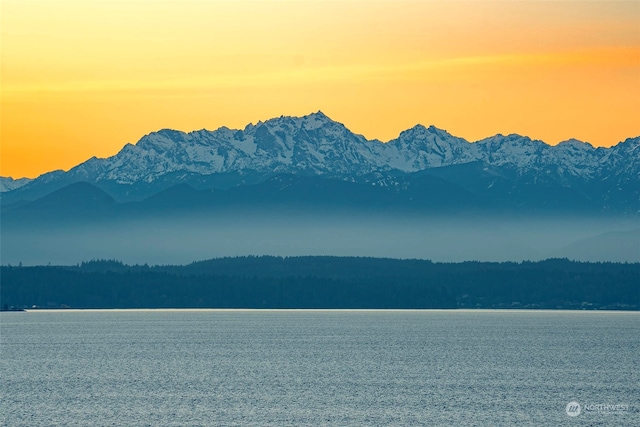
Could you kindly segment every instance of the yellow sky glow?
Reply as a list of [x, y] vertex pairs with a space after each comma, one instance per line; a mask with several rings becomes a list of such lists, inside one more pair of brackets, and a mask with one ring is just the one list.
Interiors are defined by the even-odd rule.
[[359, 134], [385, 141], [417, 123], [432, 124], [472, 141], [498, 133], [519, 133], [554, 144], [573, 137], [604, 147], [640, 133], [640, 2], [452, 1], [293, 1], [190, 1], [112, 0], [63, 1], [3, 0], [1, 12], [1, 176], [34, 177], [49, 170], [68, 169], [94, 155], [101, 157], [113, 155], [127, 142], [135, 142], [144, 134], [162, 128], [189, 130], [224, 126], [235, 127], [281, 115], [301, 115], [320, 110]]

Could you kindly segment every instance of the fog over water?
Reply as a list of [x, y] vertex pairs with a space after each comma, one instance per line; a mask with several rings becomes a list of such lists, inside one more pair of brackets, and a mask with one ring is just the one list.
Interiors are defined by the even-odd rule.
[[500, 219], [409, 216], [334, 214], [314, 214], [294, 212], [266, 213], [248, 213], [235, 214], [174, 216], [143, 220], [126, 220], [39, 228], [3, 227], [1, 236], [2, 264], [45, 265], [68, 265], [92, 259], [117, 259], [129, 264], [183, 264], [216, 257], [247, 255], [266, 255], [287, 256], [310, 255], [359, 256], [430, 259], [434, 261], [457, 262], [470, 260], [487, 261], [518, 261], [562, 257], [586, 261], [640, 262], [640, 223], [634, 219], [607, 220], [582, 218], [546, 219]]

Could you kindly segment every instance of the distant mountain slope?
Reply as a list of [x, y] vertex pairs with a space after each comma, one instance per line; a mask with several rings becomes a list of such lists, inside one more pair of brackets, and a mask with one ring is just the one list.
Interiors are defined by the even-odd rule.
[[18, 227], [27, 229], [35, 226], [68, 223], [78, 221], [162, 218], [189, 215], [236, 215], [283, 212], [296, 212], [301, 215], [326, 213], [332, 215], [338, 214], [416, 216], [446, 215], [460, 218], [483, 217], [499, 217], [507, 215], [550, 217], [572, 215], [595, 217], [606, 215], [598, 209], [599, 205], [575, 188], [563, 187], [540, 181], [534, 186], [530, 177], [517, 177], [513, 171], [495, 167], [489, 170], [478, 162], [431, 169], [415, 173], [389, 175], [369, 174], [354, 182], [335, 178], [307, 175], [277, 174], [251, 185], [241, 185], [225, 189], [197, 189], [186, 183], [176, 184], [140, 201], [118, 202], [98, 186], [85, 182], [72, 183], [35, 200], [1, 204], [5, 228]]
[[601, 234], [574, 242], [556, 251], [554, 255], [564, 257], [571, 259], [578, 259], [588, 261], [599, 261], [602, 259], [596, 254], [603, 253], [607, 253], [609, 260], [620, 262], [640, 262], [640, 229], [625, 231], [613, 231]]
[[[553, 146], [519, 135], [497, 135], [471, 144], [438, 128], [418, 125], [401, 133], [398, 138], [385, 143], [354, 134], [343, 125], [318, 112], [302, 117], [282, 117], [248, 125], [242, 130], [234, 130], [223, 127], [214, 131], [201, 130], [187, 133], [167, 129], [145, 135], [136, 145], [127, 144], [118, 154], [104, 159], [92, 158], [67, 172], [59, 171], [50, 172], [17, 188], [5, 184], [3, 198], [5, 203], [36, 199], [72, 183], [83, 181], [96, 185], [119, 201], [140, 200], [181, 183], [186, 183], [197, 189], [226, 188], [260, 183], [276, 175], [316, 176], [348, 181], [399, 187], [405, 180], [404, 175], [461, 165], [480, 164], [476, 175], [465, 172], [466, 177], [449, 177], [464, 188], [477, 187], [477, 180], [485, 182], [487, 188], [511, 186], [514, 194], [524, 185], [535, 185], [555, 193], [572, 193], [581, 205], [594, 205], [602, 211], [624, 211], [636, 214], [640, 209], [640, 137], [628, 139], [611, 148], [595, 148], [587, 143], [571, 140]], [[495, 181], [486, 178], [493, 173], [497, 173]]]
[[14, 179], [10, 177], [0, 177], [0, 193], [7, 192], [20, 188], [32, 181], [31, 179], [26, 178]]
[[110, 195], [91, 184], [84, 182], [78, 182], [64, 187], [31, 202], [25, 202], [7, 206], [3, 206], [2, 212], [3, 222], [6, 230], [16, 225], [22, 228], [37, 228], [65, 223], [75, 224], [79, 221], [93, 221], [110, 217], [116, 210], [118, 204]]

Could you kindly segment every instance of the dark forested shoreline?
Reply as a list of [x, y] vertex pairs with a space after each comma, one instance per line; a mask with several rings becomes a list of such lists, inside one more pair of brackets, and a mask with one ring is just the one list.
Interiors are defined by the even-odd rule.
[[640, 310], [640, 264], [575, 262], [564, 259], [553, 259], [536, 262], [508, 263], [471, 262], [457, 263], [434, 263], [429, 261], [347, 257], [264, 257], [225, 258], [197, 262], [183, 266], [129, 266], [116, 261], [92, 261], [73, 266], [1, 267], [0, 286], [0, 304], [4, 309], [41, 307], [46, 308], [349, 308], [354, 309], [489, 308], [595, 309]]

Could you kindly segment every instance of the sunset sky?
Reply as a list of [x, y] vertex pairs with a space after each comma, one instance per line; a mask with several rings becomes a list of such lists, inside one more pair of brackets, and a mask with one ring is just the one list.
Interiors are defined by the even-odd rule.
[[1, 0], [1, 145], [0, 176], [31, 177], [56, 169], [68, 169], [93, 156], [112, 156], [127, 142], [134, 143], [145, 134], [165, 127], [183, 130], [235, 128], [282, 115], [303, 115], [320, 110], [358, 134], [386, 141], [415, 124], [434, 125], [472, 141], [499, 133], [519, 133], [554, 144], [573, 137], [607, 147], [629, 137], [640, 135], [640, 1], [578, 1], [562, 2], [540, 1], [270, 1], [98, 0], [70, 1]]

